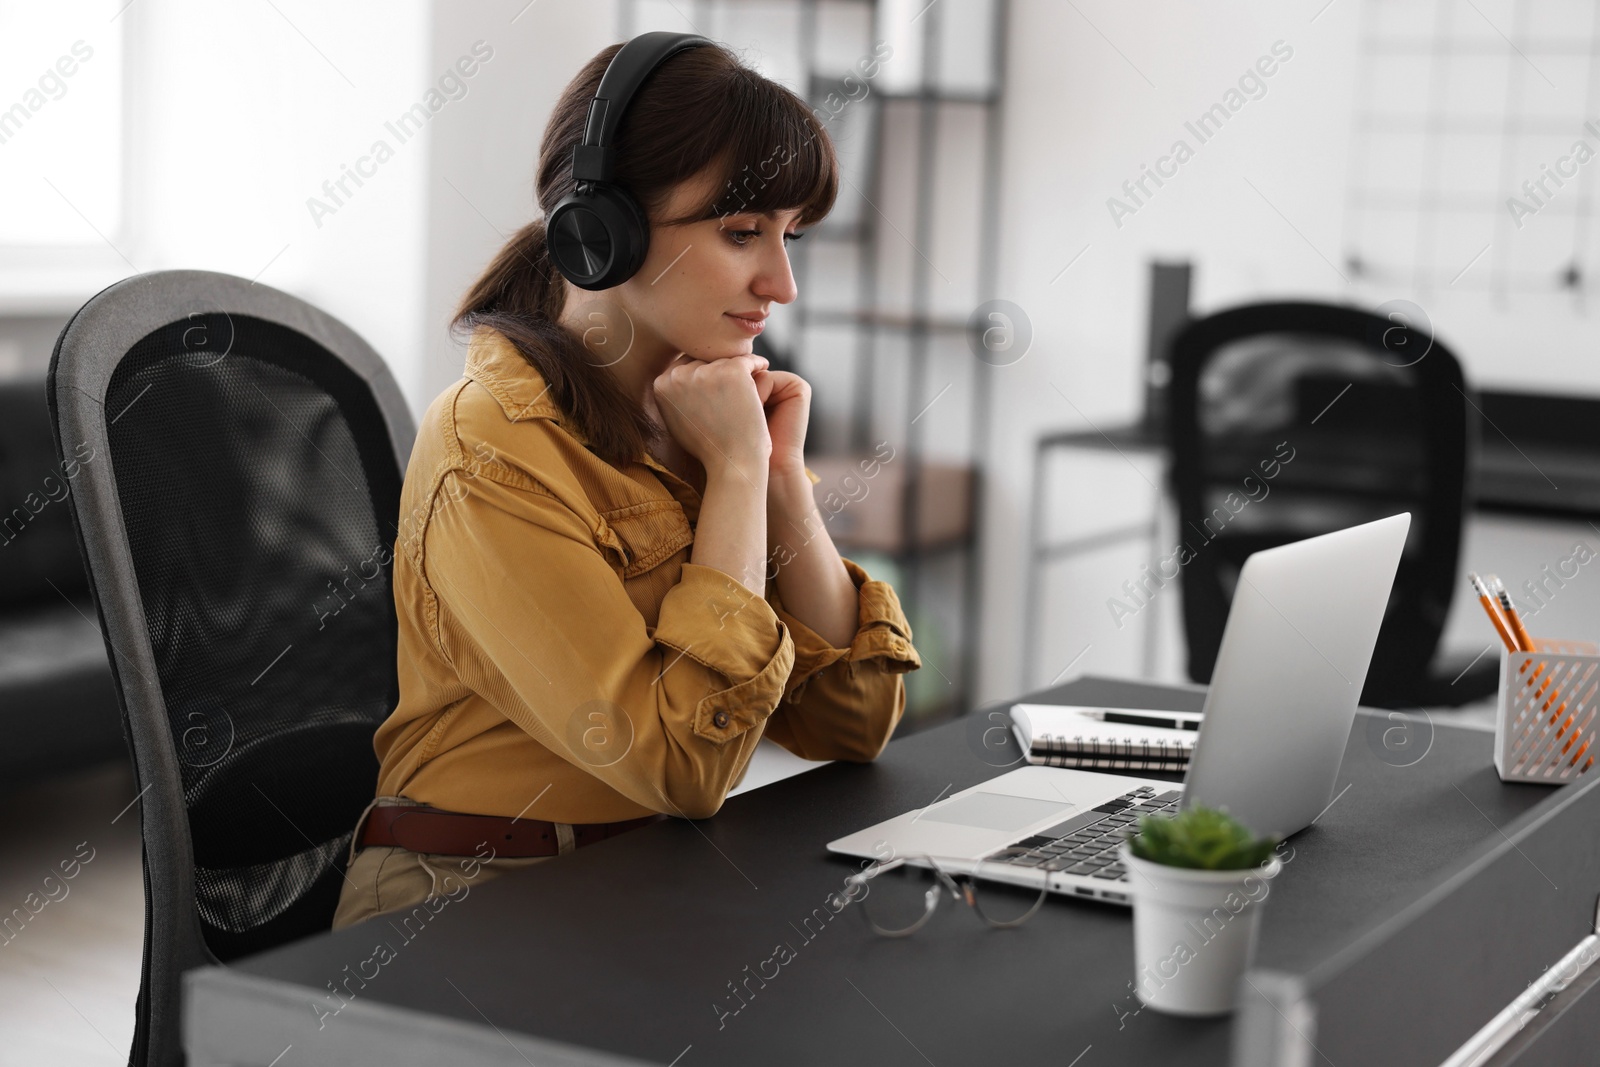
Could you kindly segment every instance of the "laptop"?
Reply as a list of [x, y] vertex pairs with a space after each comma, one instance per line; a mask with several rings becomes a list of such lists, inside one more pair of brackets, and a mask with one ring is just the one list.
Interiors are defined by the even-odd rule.
[[1286, 838], [1308, 826], [1332, 801], [1333, 789], [1410, 525], [1409, 512], [1251, 554], [1241, 569], [1203, 709], [1203, 719], [1183, 784], [1127, 776], [1036, 765], [1023, 766], [934, 803], [828, 842], [830, 852], [881, 859], [886, 845], [898, 856], [932, 855], [947, 871], [1127, 905], [1129, 876], [1116, 857], [1127, 827], [1146, 814], [1172, 814], [1191, 803], [1224, 809], [1256, 832]]

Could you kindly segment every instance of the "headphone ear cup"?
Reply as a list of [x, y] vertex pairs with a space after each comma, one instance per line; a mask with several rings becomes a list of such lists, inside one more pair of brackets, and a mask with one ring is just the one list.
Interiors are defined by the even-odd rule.
[[597, 182], [591, 191], [567, 195], [551, 213], [547, 225], [547, 238], [551, 260], [559, 271], [576, 286], [587, 290], [602, 290], [621, 284], [639, 272], [649, 247], [648, 217], [631, 194], [617, 186]]

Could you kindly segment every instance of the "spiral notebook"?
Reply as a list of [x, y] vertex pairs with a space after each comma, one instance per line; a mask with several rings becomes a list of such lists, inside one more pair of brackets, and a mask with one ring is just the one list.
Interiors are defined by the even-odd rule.
[[[1015, 704], [1010, 708], [1016, 735], [1031, 764], [1101, 771], [1186, 771], [1199, 731], [1150, 725], [1102, 721], [1089, 713], [1125, 710], [1061, 705]], [[1185, 712], [1184, 718], [1197, 719], [1198, 715]]]

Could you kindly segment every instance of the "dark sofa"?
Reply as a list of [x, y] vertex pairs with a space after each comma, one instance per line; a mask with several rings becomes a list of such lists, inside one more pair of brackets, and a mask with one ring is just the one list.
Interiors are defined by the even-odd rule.
[[0, 725], [0, 787], [109, 760], [127, 759], [116, 691], [65, 498], [80, 467], [58, 460], [53, 446], [44, 377], [0, 382]]

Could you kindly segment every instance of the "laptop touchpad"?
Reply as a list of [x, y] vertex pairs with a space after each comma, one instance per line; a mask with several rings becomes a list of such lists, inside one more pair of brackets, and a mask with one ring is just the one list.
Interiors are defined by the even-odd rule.
[[1060, 814], [1071, 809], [1073, 805], [1016, 796], [979, 791], [972, 793], [931, 809], [919, 818], [924, 820], [997, 830], [1013, 830]]

